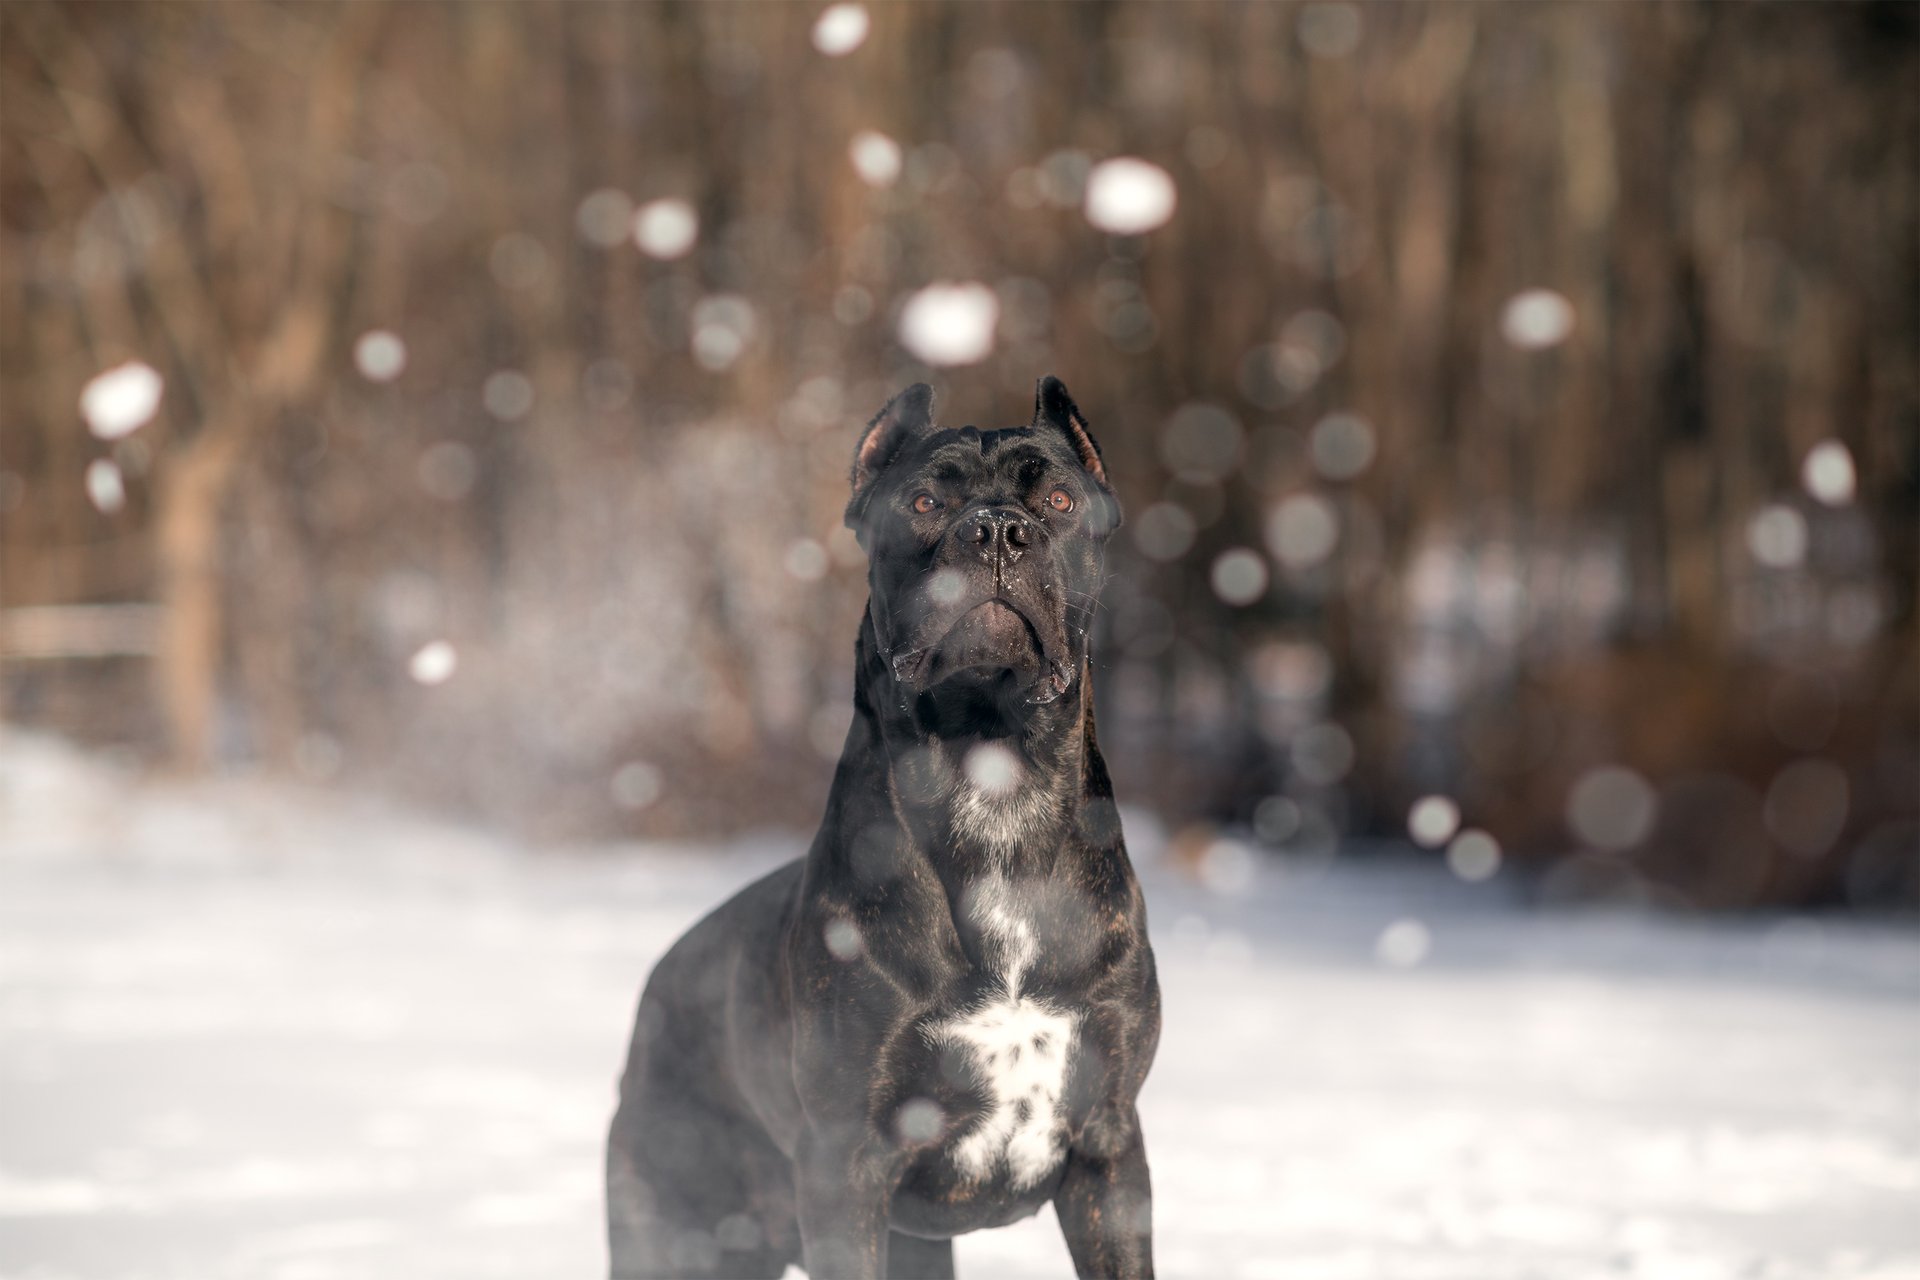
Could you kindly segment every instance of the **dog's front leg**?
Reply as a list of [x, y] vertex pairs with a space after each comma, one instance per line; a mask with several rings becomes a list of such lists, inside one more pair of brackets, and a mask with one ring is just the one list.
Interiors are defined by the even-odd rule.
[[883, 1280], [887, 1273], [890, 1202], [897, 1171], [889, 1154], [876, 1151], [868, 1141], [808, 1131], [801, 1138], [796, 1160], [797, 1196], [805, 1269], [811, 1280]]
[[1114, 1106], [1093, 1117], [1069, 1152], [1064, 1179], [1054, 1198], [1055, 1211], [1078, 1275], [1083, 1280], [1150, 1280], [1153, 1275], [1151, 1248], [1151, 1197], [1150, 1178], [1141, 1129], [1134, 1108]]

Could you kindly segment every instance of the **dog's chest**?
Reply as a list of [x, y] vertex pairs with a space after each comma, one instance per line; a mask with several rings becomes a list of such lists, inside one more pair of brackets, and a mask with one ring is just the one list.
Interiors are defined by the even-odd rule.
[[982, 935], [985, 966], [992, 975], [987, 994], [963, 1009], [930, 1024], [926, 1034], [935, 1047], [960, 1057], [985, 1096], [984, 1109], [973, 1123], [958, 1131], [948, 1149], [955, 1167], [967, 1180], [983, 1181], [1003, 1168], [1009, 1184], [1018, 1191], [1035, 1185], [1055, 1169], [1064, 1151], [1067, 1122], [1063, 1100], [1080, 1018], [1076, 1013], [1023, 993], [1023, 983], [1037, 956], [1034, 924], [1021, 913], [1004, 879], [993, 877], [976, 886], [963, 907]]

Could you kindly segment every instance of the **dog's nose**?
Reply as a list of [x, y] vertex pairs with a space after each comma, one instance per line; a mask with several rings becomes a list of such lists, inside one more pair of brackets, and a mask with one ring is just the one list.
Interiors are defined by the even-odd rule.
[[1032, 522], [1024, 513], [1008, 508], [993, 508], [977, 512], [970, 518], [963, 534], [965, 539], [979, 546], [988, 554], [1004, 554], [1010, 559], [1017, 557], [1032, 542]]

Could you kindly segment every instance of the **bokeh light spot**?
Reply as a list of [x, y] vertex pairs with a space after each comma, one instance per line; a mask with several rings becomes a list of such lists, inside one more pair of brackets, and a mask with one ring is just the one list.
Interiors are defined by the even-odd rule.
[[1432, 935], [1427, 926], [1417, 919], [1407, 918], [1394, 921], [1384, 928], [1375, 942], [1375, 955], [1380, 962], [1394, 968], [1412, 968], [1423, 962], [1431, 951]]
[[513, 421], [524, 417], [533, 407], [535, 396], [531, 381], [523, 374], [514, 370], [502, 370], [491, 374], [482, 386], [482, 404], [492, 416], [503, 421]]
[[1208, 889], [1224, 896], [1237, 896], [1246, 893], [1252, 886], [1256, 872], [1255, 854], [1244, 844], [1236, 840], [1217, 839], [1207, 845], [1201, 855], [1198, 868], [1201, 879]]
[[1764, 508], [1749, 521], [1746, 531], [1747, 546], [1754, 559], [1763, 566], [1776, 569], [1788, 569], [1799, 565], [1805, 558], [1808, 540], [1808, 528], [1804, 516], [1795, 508], [1781, 504], [1773, 504]]
[[938, 1104], [927, 1098], [916, 1097], [903, 1104], [896, 1116], [896, 1134], [902, 1144], [910, 1146], [923, 1146], [937, 1141], [943, 1131], [946, 1116]]
[[701, 299], [694, 307], [691, 315], [693, 355], [699, 364], [710, 371], [721, 372], [731, 367], [746, 351], [759, 329], [758, 316], [752, 304], [744, 297], [733, 294], [715, 294]]
[[829, 952], [838, 960], [846, 963], [859, 957], [865, 948], [859, 928], [852, 921], [842, 918], [837, 918], [828, 922], [824, 930], [824, 942]]
[[1159, 166], [1138, 158], [1124, 157], [1101, 161], [1090, 169], [1085, 184], [1085, 216], [1096, 228], [1117, 235], [1138, 235], [1156, 229], [1170, 220], [1177, 206], [1177, 188], [1171, 175]]
[[1539, 350], [1559, 345], [1571, 335], [1575, 320], [1575, 311], [1569, 300], [1554, 290], [1538, 288], [1521, 292], [1509, 300], [1501, 312], [1500, 329], [1503, 336], [1511, 345], [1524, 350]]
[[1321, 474], [1332, 480], [1350, 480], [1362, 474], [1373, 461], [1376, 449], [1373, 427], [1364, 419], [1356, 414], [1341, 412], [1327, 415], [1316, 424], [1310, 436], [1309, 447], [1314, 464]]
[[1321, 495], [1310, 493], [1297, 493], [1284, 498], [1270, 510], [1265, 530], [1268, 549], [1282, 565], [1295, 570], [1312, 568], [1330, 555], [1338, 540], [1338, 519], [1333, 505]]
[[80, 411], [92, 435], [103, 440], [115, 440], [127, 436], [150, 420], [158, 409], [165, 383], [158, 372], [143, 362], [129, 361], [97, 375], [84, 386], [80, 399]]
[[1217, 481], [1231, 473], [1240, 461], [1244, 432], [1238, 419], [1224, 408], [1210, 403], [1190, 403], [1175, 411], [1161, 431], [1159, 441], [1161, 459], [1181, 479], [1193, 482]]
[[1846, 773], [1837, 763], [1823, 759], [1807, 759], [1793, 762], [1777, 774], [1768, 788], [1763, 809], [1764, 820], [1771, 835], [1787, 852], [1803, 859], [1816, 859], [1829, 851], [1844, 830], [1849, 810], [1850, 790]]
[[442, 684], [453, 675], [458, 665], [458, 656], [454, 646], [444, 640], [434, 640], [424, 645], [409, 658], [408, 671], [412, 679], [421, 684], [431, 686]]
[[126, 496], [123, 476], [120, 468], [112, 459], [94, 459], [85, 470], [84, 485], [90, 502], [103, 514], [113, 514], [125, 506]]
[[634, 210], [633, 201], [625, 192], [611, 188], [601, 188], [584, 197], [576, 209], [576, 227], [583, 239], [599, 248], [613, 248], [623, 243], [628, 237]]
[[1247, 548], [1233, 548], [1224, 552], [1214, 561], [1210, 573], [1210, 583], [1215, 594], [1228, 605], [1241, 606], [1252, 604], [1264, 595], [1270, 582], [1270, 576], [1265, 560], [1256, 552]]
[[966, 584], [964, 575], [957, 569], [946, 567], [936, 570], [930, 577], [927, 588], [928, 599], [937, 606], [945, 608], [958, 604], [965, 594]]
[[1814, 446], [1804, 458], [1801, 471], [1802, 483], [1808, 493], [1818, 501], [1829, 506], [1844, 506], [1854, 499], [1857, 483], [1856, 468], [1851, 452], [1841, 442], [1829, 440]]
[[1167, 562], [1178, 559], [1192, 547], [1197, 531], [1195, 519], [1187, 509], [1174, 502], [1159, 502], [1150, 506], [1133, 522], [1132, 533], [1133, 541], [1143, 554], [1156, 561]]
[[864, 5], [856, 3], [838, 3], [830, 6], [822, 12], [812, 27], [811, 40], [816, 50], [827, 57], [842, 57], [856, 50], [867, 39], [871, 26], [871, 19]]
[[1417, 800], [1409, 810], [1407, 824], [1410, 837], [1424, 847], [1436, 848], [1450, 841], [1459, 827], [1461, 815], [1455, 800], [1443, 795], [1428, 795]]
[[825, 547], [813, 538], [800, 538], [790, 544], [784, 558], [784, 565], [788, 574], [801, 582], [815, 582], [824, 577], [830, 566], [830, 560]]
[[891, 187], [900, 178], [903, 162], [902, 149], [896, 141], [884, 134], [871, 130], [862, 130], [854, 135], [849, 146], [849, 157], [857, 173], [864, 182], [875, 188]]
[[863, 323], [873, 315], [874, 306], [872, 294], [861, 286], [850, 284], [841, 287], [835, 294], [832, 306], [834, 318], [842, 324], [850, 327]]
[[906, 303], [899, 317], [898, 335], [903, 345], [920, 359], [937, 366], [957, 366], [977, 363], [992, 352], [1000, 305], [994, 289], [977, 282], [936, 282], [914, 293]]
[[1449, 869], [1460, 879], [1472, 883], [1485, 881], [1497, 873], [1502, 859], [1501, 851], [1498, 844], [1489, 833], [1476, 829], [1470, 829], [1460, 833], [1447, 845], [1446, 858]]
[[612, 774], [609, 786], [611, 796], [617, 806], [630, 811], [638, 811], [649, 807], [658, 800], [664, 789], [663, 775], [657, 767], [645, 761], [628, 761]]
[[356, 368], [368, 380], [379, 383], [390, 382], [399, 376], [406, 367], [408, 355], [404, 341], [389, 330], [377, 329], [363, 333], [355, 343], [353, 355]]
[[1606, 851], [1621, 851], [1637, 845], [1651, 830], [1657, 809], [1657, 798], [1652, 787], [1640, 774], [1621, 766], [1605, 766], [1588, 771], [1577, 780], [1567, 797], [1566, 820], [1576, 837], [1589, 846]]
[[991, 797], [1009, 794], [1019, 782], [1022, 770], [1017, 756], [1009, 748], [993, 742], [984, 742], [970, 749], [965, 756], [963, 767], [966, 776], [975, 788]]
[[632, 231], [634, 242], [641, 251], [656, 259], [671, 260], [685, 256], [697, 241], [699, 230], [698, 216], [690, 203], [680, 198], [662, 198], [643, 205], [633, 214]]

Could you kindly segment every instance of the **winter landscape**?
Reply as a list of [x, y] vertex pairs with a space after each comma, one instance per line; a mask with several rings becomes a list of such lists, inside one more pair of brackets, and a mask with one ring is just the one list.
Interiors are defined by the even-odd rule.
[[[537, 854], [370, 802], [260, 782], [152, 783], [46, 738], [10, 734], [0, 757], [0, 1274], [12, 1280], [306, 1280], [594, 1276], [601, 1273], [600, 1145], [638, 984], [676, 932], [798, 842], [771, 838], [727, 848], [590, 848]], [[1463, 884], [1403, 857], [1345, 858], [1317, 870], [1229, 856], [1202, 879], [1167, 866], [1151, 818], [1129, 813], [1128, 835], [1146, 881], [1166, 996], [1166, 1035], [1142, 1104], [1154, 1163], [1158, 1257], [1163, 1276], [1343, 1280], [1911, 1280], [1919, 1275], [1920, 942], [1911, 928], [1808, 917], [1705, 920], [1520, 909], [1518, 883]], [[961, 1274], [1009, 1279], [1071, 1274], [1050, 1213], [960, 1242]]]
[[[911, 710], [913, 750], [1057, 720], [1059, 751], [965, 775], [978, 794], [1118, 796], [1164, 991], [1164, 1034], [1140, 1103], [1154, 1186], [1154, 1262], [1168, 1280], [1920, 1280], [1920, 45], [1920, 6], [1908, 4], [1358, 4], [1347, 0], [637, 4], [6, 0], [0, 7], [0, 1280], [595, 1280], [606, 1275], [601, 1150], [642, 982], [683, 929], [809, 839], [858, 704]], [[1052, 1209], [957, 1245], [966, 1280], [1071, 1275]], [[892, 582], [946, 608], [963, 548], [994, 627], [878, 643]], [[937, 647], [1009, 675], [1044, 657], [1051, 697], [997, 708], [912, 684]], [[1057, 886], [1058, 838], [1023, 835]], [[708, 1248], [705, 1208], [672, 1243]], [[918, 456], [951, 436], [964, 466]], [[1058, 792], [1018, 771], [1050, 758]]]

